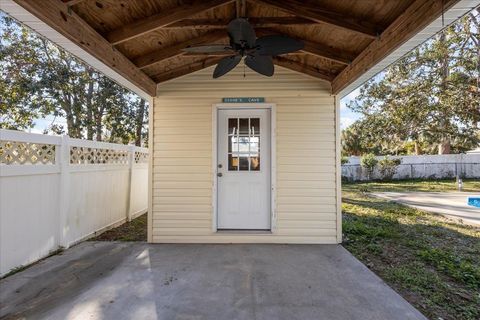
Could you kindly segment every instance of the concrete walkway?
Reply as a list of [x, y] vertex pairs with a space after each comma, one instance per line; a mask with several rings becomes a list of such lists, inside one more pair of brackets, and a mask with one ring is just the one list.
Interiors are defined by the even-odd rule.
[[7, 319], [164, 319], [295, 319], [362, 320], [425, 319], [422, 315], [342, 247], [338, 245], [152, 245], [141, 243], [86, 242], [68, 250], [61, 255], [51, 257], [24, 271], [0, 281], [0, 317]]
[[480, 196], [480, 190], [478, 193], [458, 192], [379, 192], [373, 193], [373, 195], [407, 205], [418, 209], [440, 214], [457, 221], [460, 220], [465, 224], [476, 226], [480, 226], [480, 208], [469, 206], [467, 202], [469, 196]]

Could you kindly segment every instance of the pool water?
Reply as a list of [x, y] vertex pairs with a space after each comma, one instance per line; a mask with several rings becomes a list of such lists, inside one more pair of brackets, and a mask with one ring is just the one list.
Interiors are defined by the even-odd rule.
[[480, 208], [480, 197], [468, 197], [468, 205]]

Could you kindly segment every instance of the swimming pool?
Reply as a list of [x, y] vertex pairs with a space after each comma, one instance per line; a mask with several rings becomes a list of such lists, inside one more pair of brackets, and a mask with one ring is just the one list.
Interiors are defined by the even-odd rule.
[[478, 197], [468, 197], [468, 205], [476, 207], [479, 207], [480, 209], [480, 196]]

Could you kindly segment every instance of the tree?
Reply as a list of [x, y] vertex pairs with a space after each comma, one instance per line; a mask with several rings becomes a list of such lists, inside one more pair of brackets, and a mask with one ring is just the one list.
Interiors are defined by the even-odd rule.
[[[20, 130], [35, 127], [35, 120], [49, 115], [54, 119], [45, 133], [67, 134], [75, 138], [86, 138], [92, 140], [140, 144], [145, 137], [146, 127], [146, 105], [145, 101], [47, 40], [19, 24], [7, 16], [0, 14], [0, 75], [0, 93], [2, 98], [0, 102], [0, 127]], [[57, 122], [57, 118], [66, 121], [66, 127]]]
[[33, 126], [33, 119], [43, 116], [41, 108], [43, 102], [37, 88], [32, 80], [36, 75], [37, 71], [34, 66], [36, 62], [36, 55], [35, 48], [31, 46], [24, 48], [20, 51], [12, 45], [12, 38], [14, 43], [24, 43], [29, 41], [32, 37], [26, 30], [16, 31], [13, 20], [4, 18], [3, 27], [0, 33], [0, 109], [0, 128], [9, 129], [26, 129]]
[[[361, 89], [357, 100], [347, 105], [353, 110], [362, 114], [362, 119], [352, 125], [356, 127], [355, 135], [362, 138], [369, 137], [374, 143], [370, 145], [363, 143], [362, 153], [379, 151], [383, 154], [398, 154], [406, 151], [406, 145], [413, 144], [415, 154], [432, 153], [437, 149], [439, 153], [461, 152], [472, 148], [480, 142], [478, 136], [480, 120], [480, 16], [478, 9], [445, 30], [431, 40], [413, 51], [397, 63], [388, 68], [380, 78], [370, 80]], [[352, 130], [345, 130], [345, 141], [354, 139]]]

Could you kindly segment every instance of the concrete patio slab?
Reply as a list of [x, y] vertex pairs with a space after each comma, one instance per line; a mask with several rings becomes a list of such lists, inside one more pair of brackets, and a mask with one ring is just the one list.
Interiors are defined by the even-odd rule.
[[443, 215], [454, 220], [460, 220], [465, 224], [476, 226], [480, 226], [480, 208], [467, 205], [468, 197], [480, 195], [480, 190], [478, 193], [460, 192], [377, 192], [372, 194], [375, 196], [403, 204], [422, 210]]
[[21, 272], [0, 281], [0, 318], [5, 319], [247, 319], [327, 319], [331, 320], [364, 319], [374, 320], [395, 319], [427, 319], [340, 245], [152, 245], [144, 243], [85, 242], [68, 250], [61, 255], [51, 257]]

